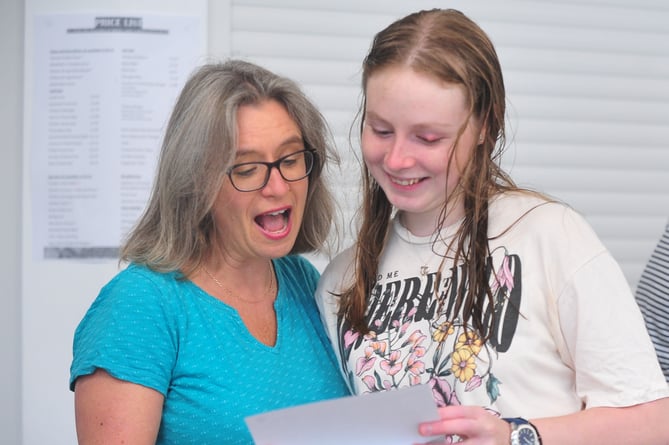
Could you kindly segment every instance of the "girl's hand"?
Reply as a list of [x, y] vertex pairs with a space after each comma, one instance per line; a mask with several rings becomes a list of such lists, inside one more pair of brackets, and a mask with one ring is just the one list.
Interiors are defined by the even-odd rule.
[[482, 407], [470, 406], [448, 406], [439, 409], [440, 420], [421, 423], [419, 427], [419, 433], [423, 436], [434, 436], [441, 435], [445, 436], [443, 440], [425, 442], [431, 444], [448, 444], [456, 442], [458, 437], [461, 443], [473, 445], [509, 445], [511, 427], [506, 421]]

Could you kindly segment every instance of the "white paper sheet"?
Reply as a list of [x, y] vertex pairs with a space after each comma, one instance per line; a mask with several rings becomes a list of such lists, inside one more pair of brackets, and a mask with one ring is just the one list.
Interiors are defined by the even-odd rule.
[[245, 418], [256, 445], [340, 445], [344, 444], [387, 445], [407, 445], [426, 442], [431, 439], [418, 435], [418, 423], [440, 418], [430, 388], [427, 384], [402, 389], [348, 397], [303, 405], [265, 413]]

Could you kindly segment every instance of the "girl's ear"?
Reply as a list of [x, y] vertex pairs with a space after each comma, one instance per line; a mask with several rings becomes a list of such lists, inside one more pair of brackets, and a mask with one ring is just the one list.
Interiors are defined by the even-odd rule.
[[478, 145], [482, 145], [485, 140], [486, 131], [486, 127], [484, 125], [479, 131]]

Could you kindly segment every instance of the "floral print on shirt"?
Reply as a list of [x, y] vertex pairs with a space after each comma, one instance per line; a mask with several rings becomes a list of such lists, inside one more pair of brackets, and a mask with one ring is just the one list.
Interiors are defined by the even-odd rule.
[[[340, 352], [343, 359], [345, 371], [352, 383], [358, 381], [361, 392], [372, 392], [429, 383], [438, 406], [459, 405], [458, 392], [484, 391], [490, 405], [500, 396], [500, 382], [495, 376], [493, 370], [497, 355], [506, 351], [510, 347], [518, 320], [520, 302], [521, 270], [519, 258], [500, 248], [489, 257], [491, 270], [491, 283], [495, 304], [486, 310], [486, 317], [495, 317], [497, 329], [485, 344], [472, 327], [463, 324], [457, 314], [453, 314], [454, 294], [464, 274], [460, 268], [451, 269], [451, 274], [435, 284], [436, 273], [399, 279], [396, 272], [381, 275], [371, 296], [367, 316], [370, 332], [363, 336], [346, 326], [345, 320], [339, 319]], [[443, 299], [444, 305], [439, 305], [435, 292]]]

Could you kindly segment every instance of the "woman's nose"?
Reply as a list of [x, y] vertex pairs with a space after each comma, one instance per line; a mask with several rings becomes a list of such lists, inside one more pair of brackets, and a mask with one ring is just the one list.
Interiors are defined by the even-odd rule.
[[284, 193], [288, 190], [289, 186], [287, 181], [283, 178], [280, 172], [278, 167], [270, 169], [268, 181], [264, 188], [262, 190], [264, 194], [280, 194]]

